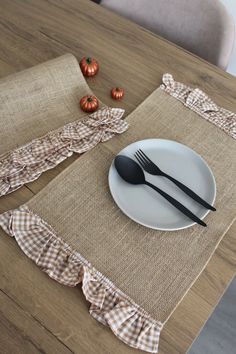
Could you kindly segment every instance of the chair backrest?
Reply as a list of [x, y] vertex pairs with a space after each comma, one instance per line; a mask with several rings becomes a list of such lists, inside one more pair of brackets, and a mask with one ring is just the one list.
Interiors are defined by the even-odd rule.
[[233, 49], [235, 34], [235, 29], [234, 20], [220, 1], [221, 0], [102, 0], [101, 5], [108, 8], [165, 38], [190, 51], [223, 69], [226, 69]]

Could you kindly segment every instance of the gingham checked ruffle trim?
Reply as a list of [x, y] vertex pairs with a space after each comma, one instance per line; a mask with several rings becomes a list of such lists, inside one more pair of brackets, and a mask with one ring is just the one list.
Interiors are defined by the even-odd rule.
[[79, 120], [75, 121], [48, 133], [44, 136], [36, 139], [27, 144], [1, 156], [0, 157], [0, 196], [10, 193], [27, 183], [35, 180], [44, 172], [53, 168], [74, 153], [82, 153], [91, 149], [96, 146], [99, 142], [104, 142], [110, 139], [116, 134], [120, 134], [127, 130], [128, 126], [127, 122], [121, 119], [124, 113], [124, 109], [105, 107]]
[[153, 319], [131, 299], [120, 290], [108, 279], [99, 272], [86, 260], [76, 251], [57, 236], [55, 230], [44, 221], [37, 215], [30, 211], [26, 204], [17, 209], [6, 212], [0, 215], [0, 225], [6, 233], [15, 238], [22, 251], [40, 267], [45, 272], [52, 278], [62, 284], [69, 286], [75, 286], [79, 283], [82, 283], [82, 289], [86, 298], [91, 304], [89, 311], [94, 318], [103, 324], [109, 326], [116, 336], [128, 345], [132, 347], [152, 353], [157, 353], [160, 333], [163, 326], [160, 322]]
[[162, 78], [163, 84], [159, 87], [172, 96], [179, 100], [187, 107], [194, 111], [207, 120], [219, 127], [236, 140], [236, 113], [234, 113], [218, 106], [201, 90], [197, 88], [195, 89], [191, 88], [180, 82], [176, 82], [171, 74], [165, 73]]

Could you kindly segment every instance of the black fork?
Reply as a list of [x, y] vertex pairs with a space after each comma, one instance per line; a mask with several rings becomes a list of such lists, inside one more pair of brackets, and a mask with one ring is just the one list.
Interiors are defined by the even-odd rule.
[[145, 153], [140, 149], [134, 154], [135, 157], [146, 172], [153, 175], [162, 176], [167, 178], [177, 185], [183, 192], [189, 196], [194, 200], [206, 208], [212, 210], [212, 211], [216, 211], [216, 209], [204, 200], [193, 191], [182, 183], [177, 180], [171, 176], [162, 171], [157, 165], [153, 163]]

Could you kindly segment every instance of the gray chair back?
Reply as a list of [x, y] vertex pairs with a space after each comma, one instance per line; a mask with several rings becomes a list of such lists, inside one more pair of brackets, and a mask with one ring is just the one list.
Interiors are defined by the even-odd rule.
[[233, 49], [235, 34], [235, 29], [234, 20], [220, 1], [221, 0], [102, 0], [101, 5], [127, 18], [169, 40], [225, 70], [227, 67]]

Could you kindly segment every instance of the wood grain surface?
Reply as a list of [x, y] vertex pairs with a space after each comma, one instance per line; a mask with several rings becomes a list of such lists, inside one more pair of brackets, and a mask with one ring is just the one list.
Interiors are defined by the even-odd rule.
[[[126, 91], [126, 97], [119, 106], [126, 109], [126, 115], [139, 105], [161, 82], [162, 74], [166, 72], [172, 73], [176, 80], [204, 89], [218, 104], [236, 112], [236, 78], [222, 71], [216, 67], [136, 25], [87, 0], [0, 0], [0, 76], [2, 77], [53, 58], [68, 52], [72, 53], [79, 59], [85, 55], [95, 56], [100, 64], [100, 73], [94, 78], [88, 79], [88, 83], [97, 96], [108, 105], [115, 106], [109, 95], [111, 87], [122, 86]], [[59, 353], [100, 354], [137, 353], [138, 351], [127, 346], [117, 339], [110, 330], [91, 318], [88, 313], [88, 306], [82, 294], [80, 287], [70, 288], [58, 284], [37, 268], [21, 251], [14, 240], [0, 230], [0, 333], [1, 353], [6, 354]], [[181, 354], [186, 352], [222, 295], [235, 273], [236, 267], [236, 228], [234, 224], [229, 230], [205, 269], [173, 314], [162, 331], [159, 350], [159, 354]], [[5, 197], [0, 199], [0, 212], [16, 207], [28, 200], [77, 157], [73, 156], [55, 169], [47, 172], [36, 181]]]

